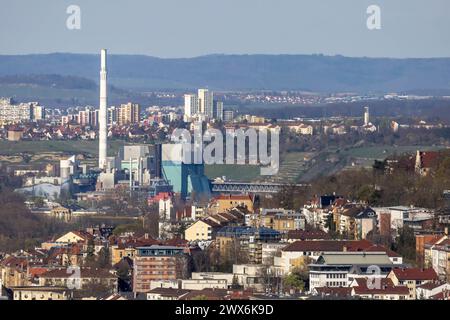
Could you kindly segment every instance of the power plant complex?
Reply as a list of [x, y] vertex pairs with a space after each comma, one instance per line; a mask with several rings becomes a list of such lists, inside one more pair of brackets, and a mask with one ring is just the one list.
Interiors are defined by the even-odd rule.
[[[170, 153], [168, 150], [172, 150], [175, 146], [171, 144], [161, 145], [141, 145], [123, 146], [116, 157], [108, 157], [107, 150], [108, 124], [107, 57], [107, 49], [101, 49], [99, 112], [99, 154], [98, 165], [100, 172], [97, 179], [96, 186], [96, 191], [114, 189], [117, 184], [127, 184], [131, 190], [142, 190], [160, 188], [167, 190], [167, 186], [176, 193], [180, 193], [182, 197], [187, 197], [193, 190], [198, 193], [210, 195], [209, 182], [203, 172], [203, 165], [184, 165], [180, 163], [181, 159], [170, 159], [170, 161], [165, 161], [163, 154]], [[205, 101], [212, 105], [212, 99]], [[138, 113], [135, 117], [139, 117]]]

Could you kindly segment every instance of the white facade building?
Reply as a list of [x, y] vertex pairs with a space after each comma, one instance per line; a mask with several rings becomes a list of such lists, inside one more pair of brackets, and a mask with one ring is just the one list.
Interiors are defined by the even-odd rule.
[[198, 103], [199, 113], [206, 115], [209, 119], [215, 118], [214, 117], [214, 105], [213, 101], [214, 97], [213, 92], [208, 90], [209, 89], [199, 89], [198, 92]]
[[194, 94], [186, 94], [184, 97], [184, 113], [185, 117], [190, 118], [194, 116], [194, 115], [198, 113], [199, 106], [198, 105], [198, 96]]

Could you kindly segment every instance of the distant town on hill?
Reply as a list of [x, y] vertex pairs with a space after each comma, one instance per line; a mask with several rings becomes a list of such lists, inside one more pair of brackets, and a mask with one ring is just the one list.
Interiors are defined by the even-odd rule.
[[[354, 92], [359, 93], [394, 92], [416, 92], [420, 89], [421, 94], [449, 95], [450, 91], [450, 58], [402, 59], [378, 58], [358, 58], [339, 56], [309, 55], [210, 55], [192, 58], [165, 59], [140, 55], [116, 55], [112, 54], [109, 61], [111, 68], [109, 76], [112, 84], [120, 88], [137, 90], [190, 89], [205, 86], [215, 90], [301, 90], [315, 92]], [[0, 77], [23, 75], [60, 75], [86, 78], [97, 82], [98, 74], [98, 60], [96, 55], [86, 54], [55, 53], [51, 54], [17, 55], [0, 55]], [[86, 84], [85, 79], [79, 79]]]

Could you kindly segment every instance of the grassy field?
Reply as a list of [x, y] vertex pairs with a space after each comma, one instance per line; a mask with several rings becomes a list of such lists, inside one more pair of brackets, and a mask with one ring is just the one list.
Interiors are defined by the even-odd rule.
[[314, 155], [313, 153], [297, 152], [289, 152], [280, 157], [280, 166], [278, 174], [270, 178], [271, 181], [282, 183], [292, 183], [296, 182], [299, 176], [306, 170], [307, 162], [304, 157], [310, 158]]
[[[50, 153], [48, 152], [68, 154], [79, 153], [86, 153], [94, 156], [98, 156], [98, 141], [87, 141], [77, 140], [75, 141], [22, 141], [16, 142], [4, 141], [0, 141], [0, 154], [3, 155], [13, 156], [22, 153], [34, 154], [43, 153]], [[125, 142], [113, 140], [108, 143], [108, 153], [111, 157], [117, 153], [120, 146], [125, 144]]]
[[294, 152], [285, 154], [284, 159], [280, 159], [281, 162], [278, 174], [274, 176], [260, 176], [260, 167], [249, 165], [205, 165], [205, 174], [211, 179], [218, 177], [226, 176], [228, 180], [241, 181], [252, 181], [259, 180], [257, 181], [269, 180], [275, 182], [295, 182], [298, 176], [303, 172], [305, 164], [304, 157], [313, 155], [311, 153]]
[[226, 176], [228, 180], [241, 181], [249, 181], [256, 180], [261, 177], [260, 174], [260, 169], [258, 166], [246, 165], [205, 165], [205, 173], [208, 178], [213, 179], [219, 177]]

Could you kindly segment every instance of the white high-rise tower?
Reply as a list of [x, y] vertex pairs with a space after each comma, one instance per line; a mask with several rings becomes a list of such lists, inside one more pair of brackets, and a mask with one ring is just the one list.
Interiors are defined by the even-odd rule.
[[101, 53], [101, 59], [100, 82], [100, 94], [99, 117], [98, 121], [99, 125], [99, 168], [105, 171], [107, 160], [107, 50], [102, 48]]
[[193, 94], [186, 94], [185, 97], [185, 102], [184, 106], [185, 116], [187, 117], [191, 117], [198, 113], [198, 99], [197, 95]]
[[203, 114], [210, 118], [210, 119], [214, 118], [213, 109], [213, 98], [214, 100], [213, 92], [208, 90], [209, 89], [199, 89], [198, 92], [198, 105], [199, 113]]

